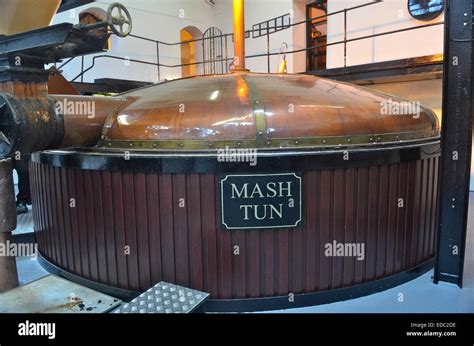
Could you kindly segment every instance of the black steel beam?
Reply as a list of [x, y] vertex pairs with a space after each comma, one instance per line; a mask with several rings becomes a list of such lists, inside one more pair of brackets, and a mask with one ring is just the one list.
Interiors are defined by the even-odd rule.
[[440, 214], [438, 234], [437, 253], [434, 282], [445, 281], [462, 286], [468, 210], [472, 135], [472, 87], [473, 77], [472, 62], [473, 44], [472, 40], [473, 8], [473, 0], [447, 0], [445, 16], [445, 30], [443, 92], [442, 149], [442, 162], [440, 166]]
[[317, 70], [305, 72], [305, 74], [314, 75], [321, 77], [342, 81], [349, 81], [358, 83], [364, 81], [375, 81], [383, 79], [399, 77], [403, 80], [403, 77], [418, 76], [424, 76], [432, 79], [441, 78], [443, 70], [443, 57], [440, 53], [439, 55], [434, 55], [403, 59], [389, 61], [344, 67], [321, 70]]
[[76, 8], [77, 7], [82, 6], [93, 2], [96, 0], [62, 0], [61, 4], [57, 12], [58, 13], [59, 13]]

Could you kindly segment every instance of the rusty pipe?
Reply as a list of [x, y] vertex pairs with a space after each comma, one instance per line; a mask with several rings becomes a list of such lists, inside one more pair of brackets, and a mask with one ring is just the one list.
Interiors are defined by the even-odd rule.
[[18, 152], [25, 154], [50, 149], [65, 147], [79, 147], [95, 145], [101, 137], [103, 128], [108, 115], [117, 109], [124, 99], [119, 97], [101, 97], [66, 95], [51, 95], [39, 98], [20, 98], [7, 93], [0, 93], [0, 157], [11, 157]]
[[235, 70], [238, 71], [246, 70], [245, 59], [245, 37], [244, 4], [244, 0], [233, 0], [234, 27], [234, 62]]
[[7, 251], [12, 241], [12, 235], [11, 231], [15, 229], [17, 221], [16, 216], [15, 198], [14, 191], [12, 174], [13, 166], [11, 159], [0, 159], [0, 242], [0, 246], [5, 250], [0, 253], [0, 292], [2, 292], [18, 286], [18, 277], [15, 257], [9, 255]]

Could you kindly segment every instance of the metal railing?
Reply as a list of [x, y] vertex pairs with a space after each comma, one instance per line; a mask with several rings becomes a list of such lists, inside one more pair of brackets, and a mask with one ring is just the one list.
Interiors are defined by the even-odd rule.
[[[230, 64], [235, 58], [229, 57], [228, 46], [232, 42], [233, 34], [228, 33], [219, 35], [207, 37], [203, 37], [190, 40], [171, 43], [131, 34], [129, 37], [153, 43], [156, 45], [156, 62], [145, 61], [136, 59], [131, 59], [108, 54], [95, 56], [93, 57], [91, 66], [85, 69], [81, 66], [81, 71], [72, 81], [83, 78], [84, 74], [91, 70], [95, 65], [96, 59], [112, 59], [128, 61], [136, 63], [155, 66], [157, 70], [158, 81], [161, 81], [161, 68], [179, 68], [187, 66], [196, 66], [211, 63], [215, 63], [224, 62], [226, 67], [224, 73], [229, 72]], [[303, 52], [307, 52], [326, 47], [338, 45], [343, 45], [344, 68], [347, 66], [347, 45], [352, 42], [389, 35], [441, 25], [444, 25], [444, 21], [394, 30], [352, 38], [348, 38], [348, 22], [347, 15], [352, 11], [384, 2], [382, 0], [374, 0], [374, 1], [340, 10], [320, 16], [303, 20], [295, 23], [285, 23], [277, 26], [276, 18], [254, 25], [251, 30], [247, 30], [245, 35], [247, 39], [266, 36], [266, 53], [246, 55], [246, 59], [267, 57], [267, 72], [270, 73], [270, 57], [282, 54], [280, 51], [271, 53], [270, 36], [280, 31], [289, 29], [299, 25], [306, 25], [306, 27], [315, 20], [326, 19], [320, 23], [315, 23], [314, 26], [326, 24], [329, 17], [341, 14], [343, 15], [343, 27], [342, 40], [284, 52], [288, 55]], [[184, 64], [165, 64], [160, 61], [160, 46], [165, 46], [170, 47], [199, 42], [204, 46], [205, 40], [224, 39], [225, 52], [222, 59], [203, 60]], [[274, 27], [264, 26], [264, 34], [262, 34], [262, 23], [276, 22]], [[57, 68], [61, 69], [69, 63], [75, 58], [71, 58]], [[288, 14], [286, 14], [280, 17], [283, 18]]]

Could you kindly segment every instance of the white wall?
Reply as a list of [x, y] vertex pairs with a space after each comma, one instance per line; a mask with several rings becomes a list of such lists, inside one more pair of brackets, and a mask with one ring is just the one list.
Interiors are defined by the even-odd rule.
[[[292, 16], [291, 23], [305, 20], [306, 0], [245, 0], [245, 30], [251, 30], [253, 25], [284, 15], [289, 13]], [[270, 35], [270, 53], [279, 53], [283, 42], [288, 43], [288, 51], [304, 48], [306, 44], [306, 32], [305, 25], [300, 25]], [[216, 25], [225, 33], [233, 33], [232, 0], [217, 0], [220, 15], [218, 16]], [[263, 37], [246, 39], [246, 55], [258, 55], [267, 53], [267, 39], [265, 35]], [[293, 55], [287, 55], [287, 65], [289, 73], [303, 72], [305, 69], [305, 52]], [[259, 72], [268, 72], [268, 66], [267, 57], [248, 58], [246, 62], [246, 67], [252, 71]], [[270, 57], [270, 72], [275, 74], [283, 56], [275, 55]], [[232, 56], [233, 50], [231, 40], [229, 40], [229, 56]]]
[[[204, 0], [121, 0], [129, 9], [134, 20], [134, 34], [160, 40], [166, 42], [179, 42], [181, 29], [188, 26], [194, 26], [202, 32], [215, 25], [225, 33], [233, 32], [232, 0], [215, 0], [216, 6], [211, 8]], [[406, 32], [349, 43], [347, 49], [348, 53], [347, 66], [412, 57], [442, 53], [443, 37], [443, 29], [440, 25], [435, 27]], [[348, 14], [348, 38], [351, 38], [429, 23], [416, 20], [409, 15], [406, 0], [386, 0], [383, 2], [353, 11]], [[246, 30], [252, 29], [252, 25], [288, 13], [293, 14], [292, 23], [304, 20], [306, 15], [306, 4], [312, 0], [245, 0]], [[84, 80], [89, 82], [103, 77], [158, 82], [156, 67], [131, 62], [127, 67], [122, 60], [98, 59], [95, 68], [84, 76]], [[112, 35], [112, 50], [108, 54], [135, 59], [156, 62], [156, 45], [129, 37], [124, 40]], [[279, 52], [282, 43], [287, 42], [289, 51], [306, 48], [306, 25], [302, 24], [271, 35], [270, 52]], [[94, 6], [106, 9], [113, 0], [102, 0], [55, 16], [54, 23], [69, 22], [78, 23], [77, 15], [83, 9]], [[335, 42], [343, 39], [343, 15], [339, 14], [328, 18], [328, 42]], [[160, 63], [173, 65], [180, 64], [180, 46], [168, 47], [160, 44]], [[306, 52], [301, 52], [296, 54], [287, 56], [288, 72], [293, 73], [304, 72], [306, 67]], [[328, 46], [327, 68], [343, 67], [343, 45]], [[246, 55], [266, 54], [266, 36], [256, 39], [246, 39]], [[328, 0], [329, 13], [365, 3], [371, 0]], [[247, 67], [254, 72], [267, 72], [267, 57], [247, 59]], [[80, 57], [64, 69], [67, 79], [75, 77], [80, 71]], [[181, 77], [181, 68], [161, 68], [161, 79]], [[272, 56], [270, 72], [276, 72], [280, 60], [280, 56]], [[228, 47], [228, 56], [233, 57], [233, 45], [229, 38]], [[91, 57], [85, 57], [85, 68], [91, 65]], [[431, 22], [438, 22], [444, 20], [442, 15]], [[184, 18], [180, 18], [180, 10], [184, 10]]]
[[[202, 32], [214, 24], [220, 13], [207, 4], [202, 0], [120, 0], [130, 11], [133, 21], [133, 34], [171, 43], [180, 41], [180, 30], [188, 26], [195, 26]], [[112, 78], [158, 82], [156, 67], [131, 62], [128, 66], [122, 61], [107, 59], [96, 59], [96, 68], [85, 74], [84, 81], [90, 82], [97, 78], [107, 77]], [[156, 44], [129, 37], [122, 39], [112, 35], [112, 49], [107, 54], [156, 63]], [[80, 7], [74, 10], [56, 14], [52, 24], [66, 22], [78, 23], [78, 13], [91, 6], [105, 9], [115, 0], [103, 0]], [[172, 65], [181, 64], [179, 46], [168, 47], [160, 44], [160, 63]], [[64, 68], [66, 78], [71, 79], [80, 72], [80, 57], [76, 59]], [[170, 78], [177, 78], [181, 76], [181, 68], [162, 68], [161, 79]], [[91, 65], [91, 55], [85, 58], [85, 68]], [[180, 18], [180, 13], [184, 13], [184, 18]]]
[[[347, 44], [347, 66], [372, 63], [435, 54], [441, 54], [443, 50], [443, 24], [431, 27], [352, 42]], [[444, 20], [443, 14], [431, 21], [420, 21], [411, 17], [408, 11], [406, 0], [386, 0], [379, 3], [348, 12], [347, 19], [348, 39], [416, 26], [439, 22]], [[343, 40], [344, 24], [343, 14], [338, 14], [331, 17], [328, 21], [328, 43]], [[328, 46], [328, 68], [344, 67], [344, 50], [343, 45]], [[369, 2], [369, 0], [328, 0], [328, 13], [334, 12]]]
[[[225, 33], [233, 33], [232, 0], [215, 0], [217, 6], [211, 7], [203, 0], [123, 0], [121, 1], [129, 10], [133, 19], [134, 27], [132, 33], [136, 35], [147, 37], [170, 43], [179, 42], [180, 38], [179, 34], [181, 29], [190, 25], [196, 27], [202, 32], [215, 25]], [[293, 16], [292, 22], [304, 20], [306, 0], [245, 0], [245, 10], [246, 30], [253, 29], [251, 25], [289, 13]], [[107, 77], [112, 78], [157, 82], [157, 69], [153, 66], [149, 66], [132, 62], [128, 66], [121, 60], [103, 59], [96, 59], [95, 67], [84, 75], [84, 81], [91, 82], [95, 79]], [[152, 62], [156, 62], [156, 47], [154, 43], [143, 41], [129, 37], [122, 39], [112, 35], [112, 48], [110, 52], [96, 54], [98, 55], [107, 54]], [[306, 43], [305, 25], [301, 25], [271, 35], [270, 52], [278, 53], [283, 42], [288, 43], [288, 51], [304, 48]], [[105, 10], [113, 0], [103, 0], [62, 13], [56, 15], [52, 24], [65, 22], [78, 23], [78, 13], [89, 7], [99, 7]], [[171, 47], [160, 44], [160, 63], [171, 65], [181, 64], [179, 46]], [[246, 39], [246, 49], [247, 55], [254, 55], [267, 53], [266, 37]], [[306, 56], [304, 52], [287, 56], [288, 72], [304, 72], [306, 64]], [[258, 72], [267, 72], [267, 57], [248, 59], [247, 66], [250, 70]], [[79, 74], [81, 66], [81, 58], [77, 58], [63, 69], [67, 79], [71, 79]], [[176, 78], [181, 77], [181, 69], [161, 67], [161, 79]], [[281, 58], [277, 55], [271, 57], [271, 72], [276, 72]], [[228, 44], [228, 56], [233, 57], [233, 43], [229, 37]], [[91, 66], [93, 56], [86, 56], [84, 64], [85, 68]], [[185, 18], [180, 18], [180, 9], [184, 10]]]

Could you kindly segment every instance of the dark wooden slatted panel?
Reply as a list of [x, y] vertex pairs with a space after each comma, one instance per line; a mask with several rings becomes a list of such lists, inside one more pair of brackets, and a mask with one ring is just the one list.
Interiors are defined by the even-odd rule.
[[305, 261], [306, 265], [305, 276], [306, 274], [304, 292], [311, 292], [316, 289], [317, 281], [317, 277], [319, 273], [316, 269], [319, 260], [316, 256], [319, 245], [319, 239], [317, 231], [317, 220], [319, 219], [318, 210], [320, 201], [318, 197], [319, 195], [318, 191], [320, 187], [318, 185], [318, 172], [308, 172], [305, 177], [303, 187], [306, 192], [306, 196], [304, 199], [305, 228], [306, 238], [303, 245], [306, 251]]
[[124, 173], [122, 182], [123, 186], [124, 215], [125, 235], [126, 246], [127, 246], [130, 252], [127, 256], [127, 265], [129, 284], [130, 289], [136, 291], [140, 290], [138, 258], [138, 247], [136, 225], [137, 227], [136, 219], [135, 204], [134, 177], [134, 173]]
[[64, 267], [68, 267], [67, 262], [66, 253], [66, 245], [64, 237], [64, 227], [62, 211], [61, 188], [60, 176], [59, 172], [59, 168], [53, 167], [51, 172], [52, 176], [52, 181], [53, 195], [52, 205], [54, 209], [53, 216], [53, 227], [56, 232], [59, 258], [58, 259], [60, 266]]
[[263, 254], [264, 266], [263, 270], [264, 276], [264, 296], [275, 296], [275, 234], [278, 231], [271, 230], [267, 230], [263, 232], [263, 237], [264, 249]]
[[152, 284], [157, 283], [163, 278], [162, 264], [162, 247], [160, 217], [161, 213], [160, 200], [159, 196], [160, 194], [158, 178], [155, 174], [146, 174], [146, 180], [147, 196], [146, 194], [148, 212], [147, 215], [148, 220], [149, 238], [150, 267]]
[[74, 273], [81, 276], [83, 272], [82, 267], [81, 255], [82, 255], [80, 243], [80, 235], [81, 229], [79, 229], [78, 221], [77, 202], [77, 198], [75, 177], [76, 175], [75, 170], [69, 168], [66, 175], [69, 200], [70, 205], [69, 210], [69, 215], [71, 226], [71, 232], [73, 249], [74, 265]]
[[432, 223], [433, 218], [432, 211], [433, 200], [434, 186], [434, 164], [435, 166], [434, 158], [430, 158], [426, 161], [428, 161], [428, 174], [427, 189], [426, 206], [426, 210], [425, 219], [426, 217], [425, 226], [425, 230], [423, 242], [423, 249], [422, 258], [428, 258], [430, 251], [430, 235], [432, 231]]
[[74, 170], [74, 180], [75, 200], [76, 206], [75, 210], [76, 214], [77, 235], [78, 243], [80, 251], [80, 264], [82, 272], [82, 276], [88, 278], [90, 274], [88, 254], [89, 252], [87, 240], [85, 217], [84, 204], [85, 202], [83, 190], [83, 182], [82, 171], [78, 170]]
[[397, 218], [399, 210], [398, 209], [399, 188], [398, 184], [399, 178], [398, 174], [399, 164], [394, 164], [389, 166], [388, 200], [388, 211], [386, 234], [386, 257], [385, 274], [389, 275], [394, 273], [395, 261], [395, 254], [399, 229]]
[[[402, 270], [403, 262], [403, 258], [405, 251], [405, 243], [407, 224], [408, 179], [408, 165], [405, 163], [401, 163], [399, 166], [398, 183], [397, 208], [397, 231], [395, 251], [394, 266], [394, 272], [399, 272]], [[404, 204], [400, 207], [398, 203], [401, 201]]]
[[102, 192], [101, 188], [103, 184], [100, 171], [92, 171], [91, 174], [92, 188], [94, 192], [92, 196], [94, 223], [94, 233], [96, 238], [97, 262], [99, 282], [106, 284], [108, 283], [107, 262], [107, 249], [105, 240], [104, 219], [104, 206]]
[[186, 192], [186, 176], [183, 174], [172, 175], [173, 194], [172, 209], [174, 220], [174, 237], [176, 265], [176, 281], [178, 285], [189, 286], [189, 254], [188, 245], [187, 222], [187, 215], [188, 209], [192, 207], [187, 199]]
[[331, 265], [332, 263], [331, 258], [325, 255], [325, 245], [332, 241], [330, 233], [332, 209], [332, 171], [321, 171], [321, 192], [320, 190], [321, 197], [321, 203], [319, 232], [320, 238], [321, 249], [319, 253], [320, 272], [319, 279], [320, 285], [318, 290], [327, 290], [330, 286]]
[[[246, 262], [247, 282], [247, 297], [258, 297], [261, 295], [260, 284], [260, 241], [259, 236], [260, 232], [255, 230], [250, 230], [245, 233], [246, 252], [245, 250], [246, 259], [245, 264]], [[217, 232], [219, 232], [219, 228], [217, 228]], [[217, 237], [220, 238], [220, 233]]]
[[[32, 179], [41, 183], [33, 187], [33, 196], [39, 205], [35, 221], [38, 230], [44, 222], [45, 233], [40, 236], [41, 251], [55, 263], [76, 274], [114, 286], [141, 291], [162, 279], [209, 292], [213, 297], [228, 298], [259, 297], [325, 290], [364, 282], [412, 267], [432, 255], [435, 239], [437, 191], [436, 187], [438, 158], [425, 162], [365, 168], [356, 168], [306, 172], [303, 179], [304, 212], [303, 226], [297, 229], [226, 231], [220, 225], [219, 176], [211, 174], [166, 175], [80, 171], [56, 169], [41, 165], [32, 166]], [[325, 255], [325, 244], [332, 244], [334, 240], [338, 243], [366, 243], [366, 260], [359, 261], [354, 257], [333, 257]], [[69, 197], [76, 198], [76, 208], [69, 208]], [[404, 198], [404, 208], [398, 208], [398, 198]], [[239, 245], [240, 255], [234, 255], [234, 245]], [[417, 216], [423, 207], [425, 211], [423, 219]], [[179, 207], [180, 198], [184, 198], [185, 207]], [[125, 246], [130, 246], [130, 255], [125, 255]]]
[[127, 244], [125, 230], [125, 214], [123, 201], [124, 201], [123, 193], [122, 174], [113, 172], [115, 173], [111, 173], [112, 183], [113, 208], [114, 212], [114, 224], [116, 248], [117, 268], [119, 288], [120, 287], [127, 289], [129, 288], [128, 261], [128, 257], [125, 252], [125, 248]]
[[43, 236], [43, 232], [41, 232], [42, 226], [41, 228], [41, 223], [40, 219], [42, 214], [39, 210], [43, 205], [39, 202], [40, 193], [38, 191], [39, 185], [34, 182], [39, 181], [38, 170], [38, 165], [30, 161], [29, 165], [31, 193], [32, 209], [34, 225], [35, 234], [38, 247], [44, 249], [45, 247]]
[[54, 177], [54, 167], [47, 167], [47, 176], [48, 178], [47, 183], [49, 187], [49, 194], [48, 205], [49, 211], [48, 230], [50, 230], [52, 234], [54, 255], [54, 259], [57, 264], [61, 266], [62, 265], [61, 246], [59, 235], [59, 230], [57, 221], [56, 204], [56, 191]]
[[95, 221], [94, 212], [93, 195], [96, 193], [93, 191], [92, 180], [92, 172], [87, 170], [83, 170], [82, 173], [83, 176], [84, 206], [86, 225], [85, 231], [87, 239], [86, 239], [88, 246], [90, 277], [91, 280], [98, 281], [98, 266], [97, 247], [97, 243], [95, 231]]
[[186, 188], [188, 211], [188, 228], [189, 240], [188, 238], [189, 257], [190, 285], [199, 290], [204, 290], [203, 275], [203, 264], [202, 239], [201, 228], [202, 230], [201, 217], [202, 210], [201, 201], [200, 178], [199, 174], [190, 174], [186, 181]]
[[433, 189], [432, 212], [432, 221], [430, 234], [429, 245], [429, 255], [431, 256], [435, 254], [435, 247], [437, 230], [438, 218], [438, 209], [437, 207], [439, 202], [438, 191], [438, 184], [439, 156], [433, 159], [435, 163], [434, 166], [434, 178]]
[[276, 266], [278, 273], [278, 288], [277, 295], [288, 295], [290, 290], [288, 276], [289, 278], [289, 260], [288, 262], [289, 254], [289, 234], [290, 230], [286, 229], [281, 229], [278, 233], [278, 242], [276, 246], [278, 247], [278, 262]]
[[412, 249], [413, 229], [415, 202], [415, 197], [416, 189], [415, 185], [416, 179], [416, 162], [407, 162], [407, 188], [405, 204], [406, 214], [404, 244], [404, 251], [402, 259], [402, 268], [409, 266], [412, 260], [411, 249]]
[[163, 275], [163, 280], [169, 282], [176, 282], [175, 265], [175, 250], [173, 228], [174, 230], [173, 221], [173, 201], [172, 176], [168, 174], [159, 175], [160, 205], [161, 236], [162, 244], [162, 253]]
[[291, 271], [292, 276], [291, 280], [291, 292], [301, 292], [303, 288], [303, 250], [303, 230], [300, 226], [300, 228], [290, 229], [290, 236], [292, 240], [291, 245], [291, 253], [290, 255], [292, 259], [291, 266], [292, 270]]
[[377, 211], [379, 207], [379, 182], [380, 176], [379, 167], [370, 167], [369, 170], [368, 195], [367, 222], [367, 242], [366, 249], [367, 253], [366, 260], [367, 265], [366, 270], [366, 282], [375, 279], [377, 258], [377, 241], [378, 219], [378, 215]]
[[[206, 174], [201, 176], [200, 183], [202, 193], [201, 198], [201, 205], [206, 207], [203, 211], [202, 220], [202, 224], [204, 259], [204, 285], [205, 291], [210, 293], [214, 297], [216, 297], [218, 293], [217, 282], [217, 250], [216, 246], [217, 230], [215, 226], [218, 221], [215, 211], [212, 207], [216, 205], [215, 178], [213, 174]], [[246, 252], [245, 250], [242, 256], [246, 256]]]
[[377, 236], [376, 263], [376, 278], [380, 278], [384, 276], [386, 267], [387, 241], [388, 214], [389, 200], [389, 183], [390, 175], [389, 166], [384, 165], [380, 167], [379, 199], [378, 212]]
[[428, 170], [429, 168], [428, 163], [428, 159], [424, 159], [422, 162], [422, 168], [421, 189], [421, 193], [419, 201], [420, 205], [420, 209], [418, 229], [418, 237], [416, 257], [416, 262], [422, 261], [423, 254], [424, 238], [426, 230], [426, 218], [427, 204], [428, 176]]
[[30, 164], [33, 170], [34, 174], [32, 178], [30, 178], [30, 185], [34, 194], [34, 200], [33, 209], [35, 213], [34, 216], [34, 227], [38, 241], [38, 246], [42, 251], [43, 255], [48, 256], [48, 249], [49, 245], [47, 239], [47, 233], [43, 230], [45, 229], [44, 220], [45, 211], [44, 210], [44, 197], [43, 188], [40, 183], [36, 184], [35, 182], [41, 182], [42, 180], [41, 166], [31, 161], [30, 160]]
[[152, 286], [150, 267], [150, 256], [148, 222], [147, 194], [146, 177], [144, 173], [138, 173], [134, 175], [134, 185], [135, 197], [134, 195], [136, 221], [137, 243], [138, 259], [139, 286], [141, 291], [146, 290]]
[[[357, 182], [356, 169], [347, 169], [345, 173], [345, 195], [344, 218], [344, 243], [356, 243], [356, 229], [355, 225], [356, 215], [356, 192]], [[358, 261], [356, 257], [345, 257], [343, 260], [343, 270], [342, 274], [343, 280], [343, 286], [349, 286], [353, 284], [355, 277], [355, 262]]]
[[[334, 170], [333, 188], [332, 201], [333, 208], [332, 215], [332, 234], [328, 242], [332, 244], [335, 240], [338, 245], [339, 244], [344, 242], [344, 235], [345, 191], [345, 170], [341, 169]], [[335, 248], [333, 247], [331, 278], [330, 288], [338, 288], [342, 286], [342, 278], [344, 257], [337, 256], [334, 252]]]
[[[233, 252], [230, 235], [230, 232], [222, 230], [220, 224], [221, 220], [220, 215], [215, 218], [215, 228], [217, 233], [216, 235], [217, 255], [218, 293], [218, 297], [222, 297], [222, 298], [230, 296], [232, 289], [232, 260]], [[220, 210], [220, 197], [217, 192], [216, 188], [219, 183], [219, 179], [215, 175], [213, 184], [207, 187], [213, 191], [217, 197], [214, 204], [215, 210]], [[259, 266], [260, 261], [254, 262]], [[259, 246], [258, 241], [256, 246]]]
[[234, 246], [238, 246], [239, 254], [232, 256], [232, 278], [233, 286], [232, 284], [233, 291], [232, 293], [234, 297], [241, 298], [246, 298], [246, 253], [247, 249], [245, 240], [245, 236], [246, 230], [236, 232], [231, 232], [231, 239], [233, 250], [234, 252]]
[[410, 246], [409, 265], [412, 266], [416, 263], [417, 259], [417, 249], [419, 241], [419, 233], [420, 212], [421, 214], [420, 205], [420, 201], [422, 197], [422, 180], [423, 168], [422, 161], [417, 161], [415, 165], [414, 193], [413, 204], [413, 217], [411, 231], [411, 241]]
[[44, 208], [48, 211], [46, 212], [45, 225], [45, 231], [49, 233], [48, 237], [50, 242], [50, 257], [54, 263], [58, 263], [56, 254], [59, 248], [56, 245], [56, 235], [55, 231], [52, 226], [53, 225], [52, 218], [52, 213], [53, 211], [51, 205], [51, 196], [52, 190], [50, 186], [50, 181], [51, 177], [50, 172], [51, 167], [47, 166], [43, 166], [44, 186], [47, 186], [46, 191], [46, 197], [45, 201], [46, 207]]
[[62, 229], [65, 236], [66, 248], [66, 255], [68, 266], [68, 268], [75, 268], [75, 261], [73, 245], [73, 240], [71, 223], [70, 210], [71, 212], [68, 184], [67, 169], [61, 169], [59, 170], [61, 185], [61, 191], [62, 203], [61, 203], [64, 222], [64, 228]]
[[103, 208], [104, 230], [107, 270], [108, 284], [112, 286], [118, 286], [117, 263], [116, 247], [115, 238], [116, 238], [115, 229], [113, 203], [113, 195], [112, 191], [113, 189], [111, 172], [103, 171], [101, 173], [101, 179], [102, 183], [101, 190], [102, 198], [104, 206]]
[[354, 284], [359, 284], [364, 282], [366, 275], [366, 264], [368, 260], [367, 255], [368, 251], [367, 236], [368, 210], [368, 198], [367, 200], [369, 185], [369, 168], [357, 168], [356, 205], [356, 218], [355, 223], [356, 242], [359, 243], [365, 244], [364, 248], [365, 252], [365, 257], [363, 261], [355, 261], [355, 273]]

